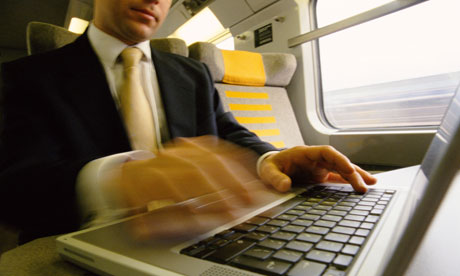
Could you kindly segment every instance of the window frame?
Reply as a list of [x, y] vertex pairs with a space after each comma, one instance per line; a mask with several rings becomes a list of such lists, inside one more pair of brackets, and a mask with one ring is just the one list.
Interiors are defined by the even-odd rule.
[[[337, 129], [330, 125], [325, 115], [322, 92], [320, 50], [318, 38], [306, 43], [300, 44], [304, 69], [305, 87], [305, 110], [306, 118], [299, 118], [302, 132], [307, 139], [307, 144], [329, 144], [345, 154], [355, 163], [401, 167], [404, 166], [415, 165], [420, 163], [437, 129], [433, 126], [380, 128], [352, 129]], [[308, 22], [311, 32], [317, 28], [316, 13], [317, 0], [307, 0], [306, 6], [308, 10]], [[300, 7], [305, 1], [297, 1]], [[299, 17], [304, 15], [299, 13]], [[301, 13], [303, 9], [299, 9]]]

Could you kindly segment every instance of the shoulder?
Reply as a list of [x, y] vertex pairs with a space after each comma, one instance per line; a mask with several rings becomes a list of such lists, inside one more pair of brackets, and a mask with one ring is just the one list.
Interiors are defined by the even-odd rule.
[[3, 63], [0, 70], [3, 76], [4, 77], [8, 77], [18, 74], [25, 78], [31, 78], [38, 77], [55, 72], [61, 72], [65, 68], [69, 68], [73, 64], [79, 60], [85, 55], [91, 54], [92, 49], [86, 37], [81, 36], [76, 41], [57, 49], [24, 57], [11, 61]]
[[152, 57], [155, 64], [162, 64], [162, 65], [166, 64], [177, 69], [185, 70], [192, 72], [194, 71], [198, 73], [206, 73], [206, 66], [202, 63], [198, 61], [191, 58], [176, 54], [164, 52], [152, 49]]

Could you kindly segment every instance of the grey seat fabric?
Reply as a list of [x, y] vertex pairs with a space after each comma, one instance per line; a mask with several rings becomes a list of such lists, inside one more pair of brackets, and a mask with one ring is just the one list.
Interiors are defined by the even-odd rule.
[[27, 26], [26, 38], [28, 54], [30, 55], [48, 51], [61, 47], [74, 41], [79, 35], [69, 31], [65, 28], [50, 24], [46, 23], [38, 22], [30, 22]]
[[[198, 42], [189, 46], [189, 57], [196, 59], [206, 64], [209, 68], [217, 89], [224, 105], [224, 109], [231, 112], [240, 123], [256, 134], [263, 140], [272, 144], [276, 147], [281, 148], [290, 147], [304, 144], [296, 119], [285, 88], [289, 83], [296, 69], [296, 60], [293, 55], [284, 53], [260, 53], [263, 63], [265, 78], [265, 84], [259, 86], [249, 85], [243, 81], [230, 84], [225, 82], [225, 60], [221, 50], [211, 43], [202, 42]], [[251, 75], [244, 69], [252, 67], [245, 64], [239, 64], [242, 70], [238, 70], [243, 80], [246, 74]], [[233, 51], [237, 54], [243, 51]]]
[[[68, 30], [62, 27], [51, 24], [39, 22], [30, 22], [27, 27], [26, 37], [28, 53], [30, 55], [48, 51], [64, 46], [74, 41], [79, 35]], [[184, 56], [188, 56], [188, 49], [185, 42], [183, 40], [175, 38], [161, 38], [157, 39], [152, 39], [150, 42], [152, 48], [162, 51], [176, 54]]]

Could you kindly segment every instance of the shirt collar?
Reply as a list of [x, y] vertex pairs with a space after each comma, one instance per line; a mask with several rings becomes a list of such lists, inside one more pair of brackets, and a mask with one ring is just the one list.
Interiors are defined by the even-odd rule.
[[142, 51], [144, 55], [143, 59], [146, 59], [147, 61], [151, 61], [151, 52], [150, 43], [148, 40], [131, 46], [128, 45], [114, 37], [104, 32], [91, 23], [88, 30], [88, 37], [91, 44], [97, 55], [103, 64], [112, 68], [115, 64], [119, 55], [125, 48], [130, 47], [137, 47]]

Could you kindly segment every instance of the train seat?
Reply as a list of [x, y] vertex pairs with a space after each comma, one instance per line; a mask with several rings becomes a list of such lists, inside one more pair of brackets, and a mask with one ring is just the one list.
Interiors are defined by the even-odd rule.
[[[79, 35], [68, 30], [62, 27], [47, 23], [39, 22], [30, 22], [27, 27], [26, 37], [28, 54], [30, 55], [48, 51], [64, 46], [74, 41]], [[152, 48], [162, 51], [176, 54], [184, 56], [188, 56], [188, 49], [186, 44], [183, 40], [176, 38], [161, 38], [157, 39], [152, 39], [150, 42]]]
[[291, 54], [281, 53], [258, 53], [243, 51], [220, 50], [213, 44], [205, 42], [198, 42], [189, 46], [189, 56], [206, 64], [210, 71], [226, 111], [231, 111], [237, 121], [264, 140], [279, 148], [284, 148], [304, 144], [292, 107], [288, 98], [286, 87], [289, 83], [297, 66], [295, 57]]

